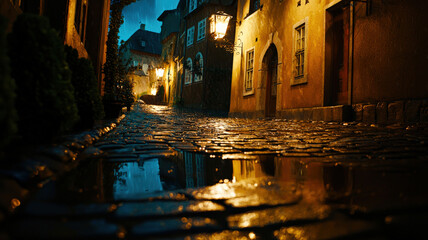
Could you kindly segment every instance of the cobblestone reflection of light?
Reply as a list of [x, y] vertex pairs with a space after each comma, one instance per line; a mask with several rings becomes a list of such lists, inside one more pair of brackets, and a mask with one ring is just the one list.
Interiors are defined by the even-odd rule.
[[235, 188], [233, 188], [228, 184], [216, 184], [216, 185], [208, 187], [205, 192], [198, 192], [196, 189], [193, 194], [199, 199], [218, 199], [233, 198], [237, 197], [237, 195], [235, 191]]
[[11, 201], [11, 206], [12, 210], [13, 210], [21, 205], [21, 203], [19, 199], [15, 198], [14, 197]]

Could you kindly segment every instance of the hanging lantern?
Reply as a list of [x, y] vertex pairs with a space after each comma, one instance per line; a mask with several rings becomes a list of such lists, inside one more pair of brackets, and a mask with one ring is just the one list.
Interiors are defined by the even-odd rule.
[[164, 69], [162, 68], [157, 68], [156, 70], [156, 74], [157, 78], [159, 78], [163, 77], [164, 73]]
[[216, 39], [223, 38], [226, 34], [227, 29], [229, 22], [232, 17], [232, 16], [227, 14], [223, 12], [219, 12], [215, 14], [213, 14], [210, 18], [210, 33], [213, 34], [215, 40]]

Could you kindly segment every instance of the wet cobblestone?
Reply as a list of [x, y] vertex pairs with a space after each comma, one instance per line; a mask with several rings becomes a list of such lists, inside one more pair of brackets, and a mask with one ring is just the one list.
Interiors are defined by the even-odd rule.
[[[77, 156], [63, 153], [68, 149], [43, 150], [41, 154], [57, 156], [59, 162], [80, 161], [79, 167], [57, 181], [46, 184], [30, 201], [17, 207], [16, 214], [8, 220], [0, 236], [22, 239], [245, 239], [387, 239], [414, 238], [426, 232], [428, 207], [428, 126], [419, 124], [406, 126], [394, 125], [383, 127], [358, 123], [337, 123], [282, 120], [284, 119], [260, 120], [221, 118], [188, 111], [182, 111], [163, 106], [136, 104], [117, 127]], [[29, 194], [11, 183], [8, 192], [15, 194]]]

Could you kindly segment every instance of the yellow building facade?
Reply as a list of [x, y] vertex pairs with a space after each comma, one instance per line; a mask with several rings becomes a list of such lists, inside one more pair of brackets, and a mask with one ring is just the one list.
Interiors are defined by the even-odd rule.
[[230, 109], [230, 116], [245, 117], [278, 117], [313, 120], [339, 121], [352, 119], [352, 110], [359, 104], [374, 104], [375, 119], [377, 115], [376, 103], [385, 103], [388, 112], [390, 104], [394, 104], [398, 101], [404, 101], [398, 108], [405, 112], [407, 107], [407, 99], [417, 99], [418, 116], [422, 117], [424, 109], [423, 101], [428, 98], [427, 74], [422, 70], [428, 63], [426, 57], [428, 50], [423, 42], [427, 40], [428, 30], [423, 24], [424, 14], [420, 9], [428, 7], [427, 1], [413, 1], [397, 0], [390, 2], [371, 0], [366, 2], [343, 0], [239, 0], [236, 22], [235, 47], [240, 48], [234, 53]]

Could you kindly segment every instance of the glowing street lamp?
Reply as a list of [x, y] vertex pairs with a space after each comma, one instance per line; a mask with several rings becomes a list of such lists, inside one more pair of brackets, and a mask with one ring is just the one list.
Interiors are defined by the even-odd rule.
[[159, 78], [163, 77], [164, 73], [164, 69], [162, 68], [157, 68], [156, 70], [156, 74], [157, 78]]
[[210, 18], [210, 33], [214, 35], [214, 39], [216, 39], [223, 38], [226, 34], [227, 29], [229, 22], [232, 17], [232, 16], [227, 14], [223, 12], [216, 12], [218, 13], [212, 15]]
[[154, 95], [155, 96], [157, 92], [157, 90], [154, 86], [152, 89], [151, 87], [151, 95]]

